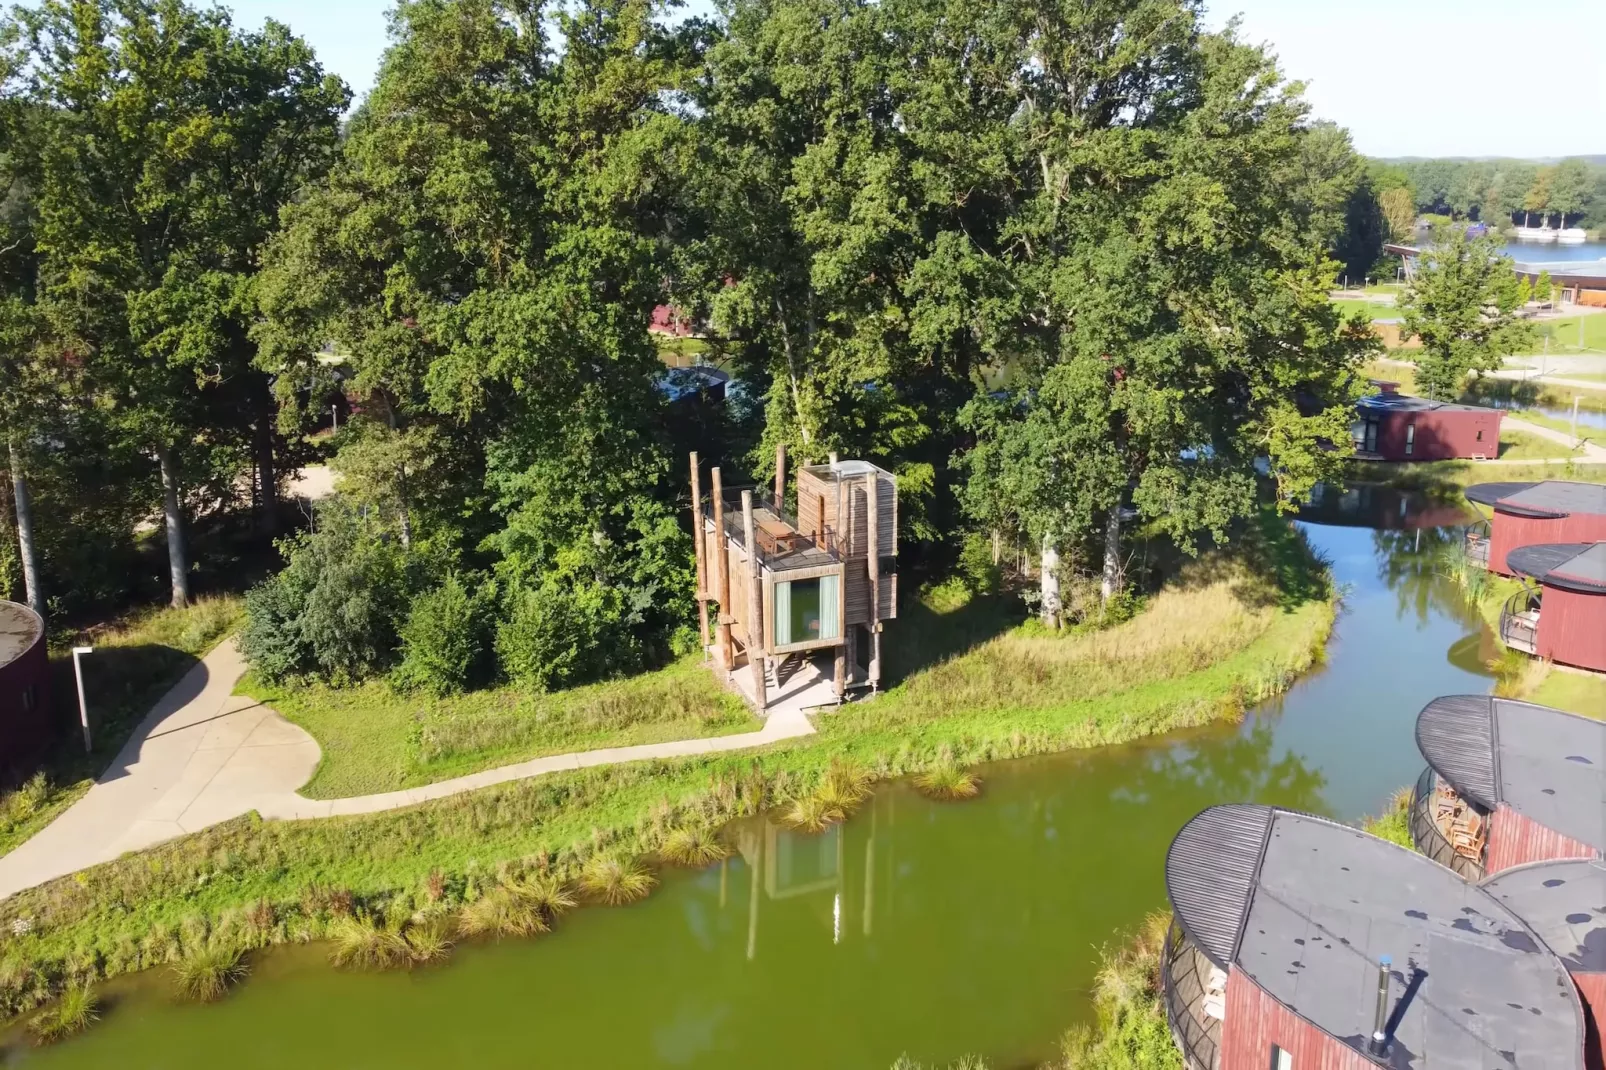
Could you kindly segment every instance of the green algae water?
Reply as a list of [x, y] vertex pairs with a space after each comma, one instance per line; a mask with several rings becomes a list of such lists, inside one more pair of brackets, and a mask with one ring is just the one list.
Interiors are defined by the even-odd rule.
[[941, 1065], [974, 1052], [1001, 1070], [1050, 1057], [1063, 1030], [1092, 1014], [1087, 995], [1100, 951], [1164, 904], [1162, 858], [1173, 833], [1198, 810], [1221, 801], [1269, 801], [1351, 820], [1378, 809], [1421, 770], [1412, 735], [1416, 711], [1438, 694], [1488, 690], [1482, 663], [1494, 649], [1482, 625], [1436, 568], [1437, 554], [1458, 534], [1451, 526], [1411, 527], [1421, 504], [1389, 495], [1357, 495], [1326, 503], [1306, 530], [1348, 593], [1326, 663], [1280, 700], [1252, 712], [1243, 723], [1117, 747], [986, 766], [983, 797], [970, 803], [930, 803], [903, 786], [885, 787], [845, 826], [811, 837], [752, 821], [732, 830], [740, 853], [710, 870], [666, 873], [662, 889], [635, 907], [578, 910], [541, 940], [459, 947], [448, 964], [405, 974], [346, 974], [328, 968], [321, 948], [297, 948], [262, 956], [245, 984], [216, 1006], [178, 1005], [160, 972], [107, 985], [104, 1020], [82, 1037], [50, 1049], [12, 1049], [15, 1064], [43, 1068], [115, 1067], [136, 1070], [383, 1068], [737, 1068], [886, 1070], [900, 1054]]

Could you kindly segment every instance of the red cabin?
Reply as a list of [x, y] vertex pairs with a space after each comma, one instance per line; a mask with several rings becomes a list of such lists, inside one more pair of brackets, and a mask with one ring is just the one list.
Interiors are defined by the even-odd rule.
[[1514, 574], [1534, 579], [1538, 588], [1525, 587], [1508, 599], [1500, 618], [1501, 640], [1508, 646], [1534, 656], [1593, 671], [1606, 672], [1606, 542], [1528, 545], [1511, 550], [1506, 563]]
[[43, 620], [28, 607], [8, 601], [0, 601], [0, 776], [13, 781], [27, 775], [51, 737], [50, 677]]
[[1593, 1070], [1599, 1070], [1606, 1055], [1600, 1039], [1606, 1035], [1606, 907], [1606, 869], [1599, 859], [1537, 862], [1509, 869], [1485, 881], [1482, 887], [1531, 926], [1568, 970], [1586, 1010], [1588, 1037], [1585, 1063]]
[[1430, 766], [1417, 783], [1410, 818], [1413, 839], [1422, 853], [1472, 880], [1530, 862], [1563, 859], [1598, 859], [1606, 843], [1606, 723], [1541, 705], [1483, 695], [1464, 695], [1436, 698], [1420, 712], [1416, 727], [1417, 745]]
[[1606, 485], [1554, 480], [1539, 482], [1501, 482], [1472, 485], [1465, 491], [1468, 500], [1494, 509], [1486, 542], [1478, 534], [1471, 535], [1472, 552], [1498, 574], [1513, 575], [1506, 558], [1514, 548], [1544, 543], [1592, 542], [1606, 540]]
[[1375, 381], [1381, 392], [1361, 398], [1357, 403], [1357, 419], [1352, 428], [1356, 456], [1362, 459], [1390, 461], [1430, 461], [1450, 459], [1482, 459], [1498, 456], [1502, 411], [1486, 407], [1437, 401], [1396, 393], [1397, 384]]
[[1527, 1067], [1561, 1070], [1584, 1067], [1585, 1011], [1561, 961], [1526, 923], [1492, 895], [1417, 853], [1335, 822], [1266, 805], [1210, 807], [1183, 827], [1168, 851], [1164, 875], [1175, 918], [1161, 970], [1168, 1022], [1190, 1070], [1367, 1070], [1377, 1066], [1433, 1070], [1486, 1070]]

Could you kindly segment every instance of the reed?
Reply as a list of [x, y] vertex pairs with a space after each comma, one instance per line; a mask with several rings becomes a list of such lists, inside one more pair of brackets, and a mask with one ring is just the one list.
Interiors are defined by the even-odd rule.
[[177, 990], [181, 997], [196, 1002], [213, 1002], [225, 995], [228, 989], [242, 980], [248, 971], [240, 949], [214, 945], [191, 953], [173, 965], [172, 970]]
[[99, 999], [89, 987], [74, 985], [66, 989], [56, 1004], [35, 1016], [29, 1022], [29, 1029], [38, 1044], [52, 1043], [83, 1032], [99, 1018]]
[[849, 813], [855, 808], [870, 794], [873, 778], [870, 772], [862, 766], [840, 756], [832, 758], [826, 773], [814, 795], [823, 802]]
[[701, 825], [679, 827], [671, 831], [657, 853], [664, 861], [674, 864], [696, 867], [705, 866], [729, 857], [731, 850], [710, 827]]
[[547, 913], [536, 901], [521, 895], [512, 887], [502, 884], [462, 908], [459, 914], [459, 928], [466, 936], [500, 939], [504, 937], [532, 937], [550, 932], [551, 926]]
[[970, 799], [979, 795], [981, 781], [976, 775], [947, 760], [915, 776], [914, 785], [923, 795], [936, 800], [953, 801]]
[[328, 929], [332, 944], [331, 964], [343, 968], [375, 970], [394, 969], [409, 965], [413, 960], [412, 950], [401, 932], [366, 915], [337, 918]]
[[647, 896], [656, 883], [656, 879], [638, 860], [611, 855], [598, 855], [588, 859], [582, 868], [579, 883], [582, 890], [590, 897], [608, 905], [621, 905], [637, 901]]
[[428, 964], [443, 961], [449, 956], [453, 943], [452, 937], [454, 930], [451, 919], [441, 914], [414, 921], [408, 925], [403, 934], [413, 964]]

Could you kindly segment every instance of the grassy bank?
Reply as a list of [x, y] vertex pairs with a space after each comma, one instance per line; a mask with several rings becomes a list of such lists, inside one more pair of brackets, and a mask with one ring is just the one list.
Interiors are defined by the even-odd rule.
[[1570, 459], [1547, 462], [1496, 465], [1472, 461], [1441, 461], [1420, 463], [1350, 462], [1351, 479], [1356, 482], [1381, 484], [1403, 489], [1414, 489], [1440, 493], [1459, 498], [1459, 488], [1482, 482], [1540, 481], [1549, 479], [1601, 483], [1606, 483], [1606, 464], [1580, 462]]
[[602, 747], [624, 746], [759, 730], [761, 724], [748, 708], [719, 684], [694, 655], [660, 671], [551, 694], [527, 691], [511, 685], [437, 700], [398, 692], [382, 680], [347, 689], [322, 686], [274, 687], [247, 677], [239, 690], [272, 707], [313, 735], [323, 750], [317, 773], [301, 792], [311, 798], [335, 798], [408, 788], [536, 757]]
[[388, 813], [305, 822], [237, 820], [26, 891], [0, 904], [0, 1013], [20, 1014], [70, 984], [177, 961], [204, 949], [320, 939], [354, 913], [402, 925], [420, 911], [460, 910], [530, 874], [578, 881], [589, 858], [654, 858], [675, 835], [810, 800], [849, 810], [860, 785], [940, 767], [1114, 742], [1240, 714], [1246, 704], [1281, 690], [1320, 655], [1336, 610], [1327, 577], [1290, 524], [1270, 521], [1249, 561], [1217, 559], [1187, 570], [1130, 621], [1107, 630], [1048, 637], [1030, 625], [1003, 629], [1010, 614], [994, 599], [946, 600], [898, 620], [928, 659], [883, 697], [823, 717], [820, 735], [742, 755], [720, 755], [564, 772]]
[[[185, 609], [160, 608], [143, 611], [111, 624], [53, 636], [50, 653], [54, 712], [62, 731], [38, 775], [16, 790], [0, 796], [0, 854], [4, 854], [37, 832], [84, 794], [118, 752], [150, 707], [238, 623], [243, 607], [238, 597], [201, 598]], [[95, 651], [83, 660], [86, 699], [90, 710], [94, 750], [86, 753], [82, 747], [71, 647], [91, 644]]]

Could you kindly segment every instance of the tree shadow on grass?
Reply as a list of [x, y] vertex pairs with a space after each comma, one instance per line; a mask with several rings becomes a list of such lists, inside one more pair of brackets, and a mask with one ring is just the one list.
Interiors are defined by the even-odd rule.
[[898, 620], [889, 623], [883, 636], [883, 649], [886, 666], [884, 686], [895, 686], [916, 673], [976, 647], [1014, 628], [1026, 619], [1026, 610], [1019, 598], [1006, 594], [975, 596], [952, 608], [939, 609], [920, 597], [907, 598], [900, 606]]
[[51, 655], [52, 691], [56, 736], [43, 767], [54, 783], [64, 784], [90, 777], [108, 781], [126, 775], [127, 769], [115, 761], [125, 744], [159, 701], [165, 714], [198, 697], [207, 682], [207, 673], [190, 671], [202, 663], [197, 656], [163, 644], [136, 644], [98, 647], [82, 661], [85, 695], [94, 748], [87, 754], [83, 746], [76, 684], [70, 652]]

